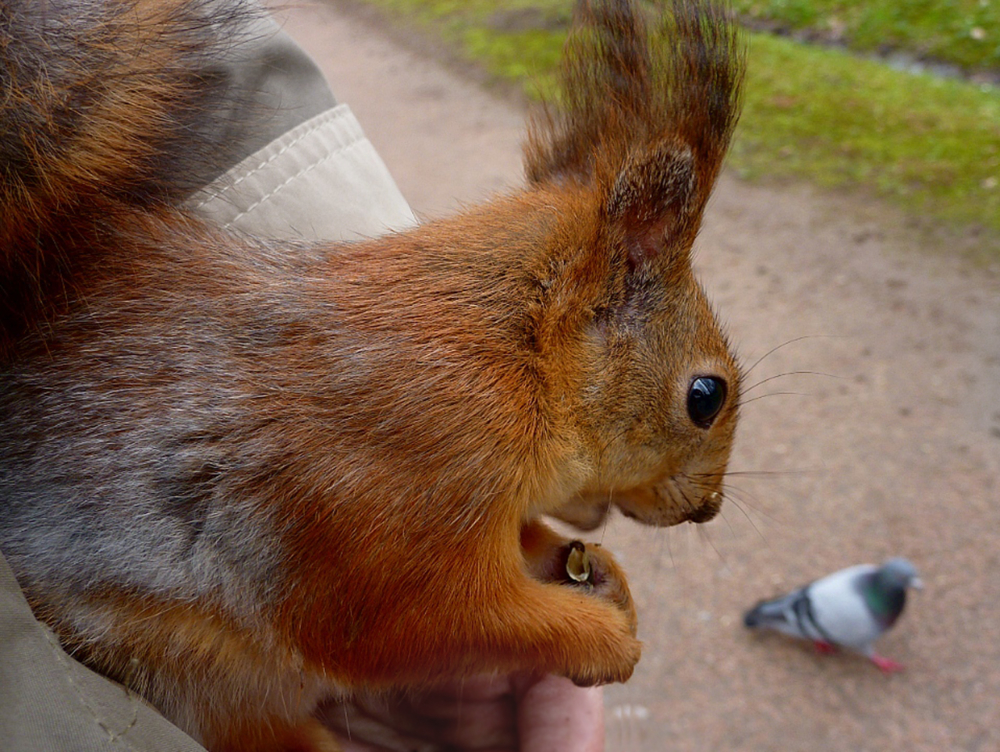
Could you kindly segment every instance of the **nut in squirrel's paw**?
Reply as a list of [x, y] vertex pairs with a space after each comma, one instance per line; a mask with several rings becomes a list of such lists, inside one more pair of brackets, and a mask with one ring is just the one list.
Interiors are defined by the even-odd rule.
[[592, 579], [593, 571], [588, 553], [585, 544], [579, 541], [572, 541], [569, 545], [569, 551], [567, 555], [566, 566], [566, 574], [573, 582], [583, 584], [592, 584]]

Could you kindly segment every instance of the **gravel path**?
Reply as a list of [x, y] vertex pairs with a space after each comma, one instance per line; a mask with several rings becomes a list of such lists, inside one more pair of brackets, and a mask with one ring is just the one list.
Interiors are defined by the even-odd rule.
[[[1000, 336], [1000, 277], [927, 249], [894, 211], [798, 186], [761, 187], [724, 175], [706, 217], [697, 257], [703, 279], [747, 364], [755, 364], [734, 460], [730, 502], [721, 518], [705, 526], [653, 530], [615, 519], [602, 536], [629, 568], [647, 650], [632, 682], [608, 690], [608, 750], [1000, 750]], [[521, 109], [395, 41], [381, 29], [338, 6], [294, 8], [286, 27], [324, 65], [339, 99], [350, 104], [416, 211], [434, 217], [520, 182]], [[756, 600], [849, 564], [880, 559], [901, 554], [914, 560], [926, 582], [895, 630], [880, 643], [881, 652], [908, 665], [906, 673], [888, 676], [852, 655], [824, 656], [782, 638], [748, 634], [741, 625], [741, 612]]]

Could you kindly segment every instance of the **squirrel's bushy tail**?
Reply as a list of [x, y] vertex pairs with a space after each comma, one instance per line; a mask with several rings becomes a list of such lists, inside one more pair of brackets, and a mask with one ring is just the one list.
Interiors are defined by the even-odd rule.
[[81, 264], [99, 262], [101, 255], [112, 251], [103, 233], [121, 224], [123, 217], [175, 204], [218, 173], [249, 101], [213, 62], [237, 45], [256, 11], [242, 2], [197, 0], [0, 0], [0, 289], [0, 354], [25, 329], [41, 318], [39, 309], [66, 295]]

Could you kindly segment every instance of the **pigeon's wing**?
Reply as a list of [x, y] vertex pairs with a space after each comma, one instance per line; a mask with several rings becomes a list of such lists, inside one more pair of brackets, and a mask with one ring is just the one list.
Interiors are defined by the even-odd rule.
[[834, 573], [812, 583], [807, 589], [813, 619], [818, 629], [825, 633], [828, 641], [868, 654], [872, 644], [882, 633], [882, 629], [866, 602], [859, 585], [877, 569], [870, 565], [858, 565]]

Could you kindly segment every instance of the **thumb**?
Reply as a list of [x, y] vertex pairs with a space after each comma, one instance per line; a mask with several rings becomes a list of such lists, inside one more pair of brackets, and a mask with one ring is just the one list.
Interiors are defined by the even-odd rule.
[[600, 687], [578, 687], [566, 678], [549, 675], [534, 683], [518, 688], [517, 717], [521, 752], [604, 752], [604, 721], [603, 692]]

